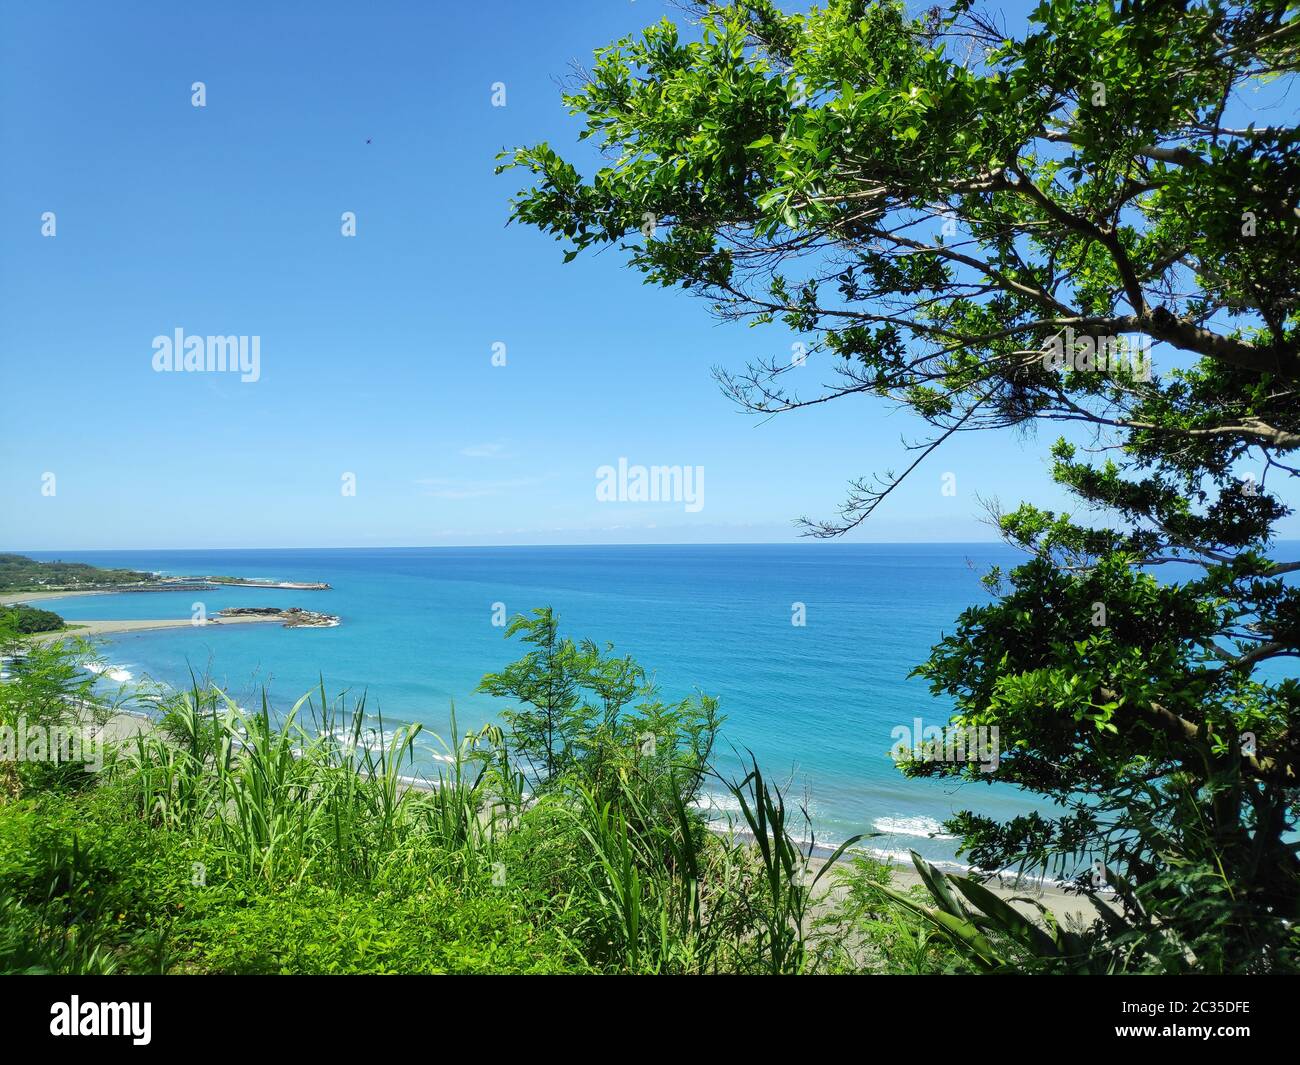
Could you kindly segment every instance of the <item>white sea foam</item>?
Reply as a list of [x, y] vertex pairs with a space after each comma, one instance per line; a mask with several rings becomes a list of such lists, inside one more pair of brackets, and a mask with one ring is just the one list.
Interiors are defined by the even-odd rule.
[[[853, 853], [860, 852], [887, 863], [913, 868], [911, 851], [872, 847], [863, 848], [852, 848]], [[972, 866], [952, 860], [925, 858], [926, 861], [945, 872], [963, 874], [971, 872]]]
[[86, 670], [118, 683], [124, 683], [133, 679], [132, 673], [124, 667], [95, 662], [82, 663]]
[[722, 819], [731, 814], [738, 814], [742, 811], [739, 800], [730, 792], [722, 794], [702, 792], [694, 802], [693, 806], [706, 812], [710, 820]]
[[362, 726], [359, 735], [354, 736], [351, 725], [339, 725], [322, 734], [338, 743], [342, 748], [350, 750], [354, 748], [366, 749], [372, 752], [387, 750], [400, 732], [409, 731], [405, 729], [385, 729], [381, 732], [377, 728]]
[[874, 820], [872, 826], [875, 831], [890, 836], [904, 836], [945, 840], [952, 840], [958, 837], [944, 832], [942, 824], [933, 818], [925, 816], [903, 816], [899, 817], [882, 817]]

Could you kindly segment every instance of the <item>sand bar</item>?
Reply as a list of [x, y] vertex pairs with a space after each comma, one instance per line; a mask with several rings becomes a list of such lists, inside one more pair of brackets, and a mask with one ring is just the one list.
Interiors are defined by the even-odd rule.
[[0, 606], [37, 602], [46, 600], [95, 595], [118, 594], [115, 590], [90, 590], [44, 591], [10, 592], [0, 593]]
[[204, 625], [195, 625], [191, 618], [130, 620], [94, 620], [70, 619], [68, 629], [52, 632], [35, 634], [34, 638], [47, 641], [62, 638], [86, 638], [123, 633], [164, 629], [193, 629], [197, 631], [210, 627], [217, 627], [274, 622], [284, 622], [279, 616], [238, 616], [227, 619], [210, 618]]

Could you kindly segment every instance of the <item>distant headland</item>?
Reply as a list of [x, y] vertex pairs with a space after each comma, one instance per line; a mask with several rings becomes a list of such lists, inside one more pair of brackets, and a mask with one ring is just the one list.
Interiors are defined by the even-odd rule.
[[86, 564], [59, 561], [41, 562], [19, 554], [0, 554], [0, 593], [111, 592], [205, 591], [227, 586], [282, 590], [310, 591], [329, 590], [331, 586], [323, 582], [294, 582], [269, 579], [214, 575], [196, 576], [171, 576], [134, 570], [106, 568]]
[[19, 634], [51, 639], [65, 634], [86, 637], [153, 629], [197, 627], [235, 623], [280, 622], [284, 628], [326, 628], [340, 625], [339, 616], [293, 607], [227, 607], [208, 618], [130, 619], [78, 619], [70, 624], [57, 614], [26, 605], [43, 600], [127, 592], [183, 591], [198, 592], [230, 587], [302, 591], [328, 591], [332, 586], [323, 582], [297, 582], [230, 576], [177, 577], [124, 569], [109, 569], [86, 564], [59, 561], [41, 562], [19, 554], [0, 554], [0, 626], [15, 629]]

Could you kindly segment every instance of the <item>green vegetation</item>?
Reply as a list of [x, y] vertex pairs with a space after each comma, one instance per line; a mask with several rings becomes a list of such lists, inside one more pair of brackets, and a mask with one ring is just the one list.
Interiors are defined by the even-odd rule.
[[154, 582], [156, 578], [151, 574], [123, 569], [106, 569], [86, 564], [57, 561], [40, 562], [19, 554], [0, 554], [0, 592], [66, 590], [112, 587]]
[[[565, 257], [618, 246], [649, 282], [705, 296], [723, 318], [782, 325], [842, 376], [829, 394], [798, 395], [800, 361], [772, 357], [721, 381], [742, 407], [767, 415], [861, 395], [906, 406], [934, 429], [903, 476], [968, 432], [1070, 423], [1091, 435], [1051, 447], [1051, 476], [1080, 502], [1076, 515], [1025, 505], [992, 516], [1028, 562], [987, 576], [992, 602], [966, 611], [918, 670], [964, 725], [1000, 729], [1002, 754], [995, 771], [917, 756], [905, 773], [1010, 783], [1054, 803], [1054, 813], [1001, 821], [966, 811], [949, 823], [978, 869], [1016, 866], [1071, 877], [1102, 909], [1092, 927], [1064, 927], [1053, 914], [917, 862], [922, 886], [902, 891], [884, 866], [855, 856], [838, 903], [818, 895], [827, 867], [810, 864], [784, 797], [754, 765], [742, 781], [718, 781], [709, 762], [720, 718], [710, 699], [664, 704], [636, 662], [563, 637], [549, 611], [513, 622], [528, 654], [482, 684], [510, 702], [503, 727], [447, 737], [436, 789], [405, 787], [420, 729], [372, 730], [365, 708], [311, 696], [283, 716], [244, 712], [202, 685], [169, 701], [164, 727], [117, 751], [99, 782], [65, 765], [6, 763], [0, 819], [0, 969], [29, 971], [810, 973], [821, 972], [1265, 973], [1300, 969], [1300, 683], [1282, 672], [1300, 652], [1300, 561], [1278, 556], [1274, 538], [1300, 444], [1300, 259], [1296, 255], [1300, 132], [1281, 108], [1243, 129], [1224, 118], [1228, 100], [1257, 88], [1284, 96], [1300, 66], [1300, 23], [1293, 0], [1133, 5], [1052, 0], [1022, 39], [1009, 39], [962, 3], [910, 19], [903, 4], [834, 0], [806, 14], [785, 14], [768, 0], [696, 5], [703, 30], [684, 34], [668, 20], [600, 51], [588, 79], [566, 96], [605, 161], [590, 179], [546, 144], [519, 149], [505, 163], [533, 176], [513, 215], [566, 243]], [[23, 671], [0, 691], [0, 713], [57, 716], [85, 693], [60, 649], [31, 648]], [[812, 535], [836, 536], [864, 522], [900, 481], [858, 482], [838, 519], [805, 523]], [[710, 778], [736, 798], [749, 840], [710, 832], [694, 802]], [[1121, 334], [1152, 342], [1159, 365], [1109, 359]]]
[[[822, 874], [790, 838], [784, 800], [756, 771], [731, 786], [760, 845], [748, 846], [712, 833], [693, 802], [710, 770], [707, 760], [719, 719], [711, 699], [665, 706], [637, 664], [594, 645], [559, 638], [554, 616], [544, 609], [510, 627], [537, 651], [483, 682], [518, 701], [503, 729], [489, 727], [435, 743], [443, 760], [431, 791], [404, 783], [424, 734], [418, 726], [387, 727], [359, 701], [348, 707], [314, 693], [277, 719], [268, 706], [245, 713], [218, 691], [198, 685], [168, 699], [160, 726], [112, 749], [98, 778], [75, 765], [8, 761], [0, 810], [0, 970], [76, 972], [810, 972], [848, 966], [849, 957], [826, 948], [810, 917], [810, 903]], [[67, 648], [30, 645], [24, 669], [0, 688], [0, 726], [66, 721], [91, 694]], [[538, 728], [559, 707], [550, 690], [563, 692], [563, 720]]]
[[26, 635], [42, 632], [58, 631], [64, 627], [64, 619], [56, 613], [20, 604], [13, 606], [0, 606], [0, 629], [8, 629], [18, 634]]
[[[1202, 971], [1264, 972], [1296, 967], [1300, 866], [1294, 835], [1300, 798], [1300, 682], [1286, 670], [1300, 653], [1300, 560], [1280, 556], [1274, 541], [1300, 447], [1300, 129], [1287, 102], [1238, 123], [1229, 113], [1255, 90], [1285, 102], [1300, 70], [1300, 21], [1294, 0], [1121, 4], [1058, 0], [1038, 6], [1026, 35], [1012, 40], [965, 2], [910, 18], [903, 3], [833, 0], [804, 14], [787, 14], [769, 0], [691, 4], [700, 24], [685, 31], [667, 20], [606, 47], [564, 98], [595, 146], [590, 178], [545, 143], [510, 152], [501, 168], [532, 175], [512, 213], [565, 245], [565, 259], [614, 247], [647, 282], [703, 296], [722, 319], [786, 327], [774, 356], [719, 379], [742, 408], [764, 416], [864, 396], [908, 408], [931, 428], [902, 475], [857, 481], [836, 520], [803, 522], [810, 535], [837, 536], [861, 524], [923, 460], [975, 432], [1070, 425], [1080, 432], [1051, 446], [1051, 477], [1078, 501], [1078, 513], [989, 506], [998, 529], [1029, 561], [986, 580], [994, 601], [966, 611], [916, 672], [956, 706], [955, 724], [999, 729], [1002, 753], [997, 771], [917, 756], [905, 773], [1010, 783], [1048, 800], [1055, 812], [1003, 821], [967, 811], [948, 824], [979, 869], [1019, 867], [1110, 885], [1122, 900], [1123, 920], [1098, 934], [1118, 967], [1189, 963]], [[924, 914], [982, 968], [999, 968], [1006, 956], [976, 943], [976, 932], [997, 919], [958, 886], [934, 878]]]
[[[741, 781], [721, 780], [708, 761], [720, 719], [710, 698], [665, 705], [639, 665], [591, 643], [563, 639], [549, 609], [510, 625], [532, 651], [483, 684], [515, 701], [505, 725], [458, 733], [427, 748], [420, 725], [388, 725], [364, 706], [313, 693], [279, 716], [266, 703], [247, 713], [214, 688], [199, 685], [165, 699], [159, 725], [108, 748], [98, 775], [78, 761], [0, 761], [0, 972], [329, 973], [440, 972], [545, 973], [1121, 973], [1203, 971], [1227, 966], [1187, 949], [1158, 910], [1139, 919], [1091, 892], [1100, 916], [1089, 926], [1066, 924], [1037, 900], [1003, 898], [970, 877], [949, 876], [916, 859], [921, 884], [904, 890], [889, 867], [862, 854], [840, 862], [853, 838], [823, 862], [811, 859], [807, 820], [754, 764]], [[98, 704], [77, 659], [87, 648], [28, 644], [8, 638], [0, 654], [26, 653], [22, 669], [0, 687], [0, 739], [12, 744], [13, 729], [108, 721], [115, 707]], [[709, 825], [697, 802], [707, 781], [735, 799], [741, 821], [724, 833]], [[415, 756], [425, 748], [438, 756], [433, 788], [409, 786]], [[1294, 968], [1294, 955], [1279, 952], [1274, 969]]]

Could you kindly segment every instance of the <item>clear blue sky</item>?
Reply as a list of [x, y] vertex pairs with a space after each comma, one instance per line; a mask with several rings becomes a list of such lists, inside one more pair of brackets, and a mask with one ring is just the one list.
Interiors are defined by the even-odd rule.
[[[558, 246], [533, 231], [504, 225], [518, 176], [492, 176], [501, 149], [542, 139], [571, 150], [579, 124], [564, 112], [556, 81], [596, 47], [658, 18], [667, 7], [651, 0], [583, 0], [553, 4], [489, 1], [476, 3], [163, 4], [5, 4], [0, 18], [0, 546], [26, 549], [755, 541], [795, 539], [792, 517], [832, 515], [849, 478], [907, 465], [899, 436], [920, 437], [925, 427], [874, 402], [848, 400], [761, 423], [737, 413], [712, 382], [710, 368], [789, 350], [789, 335], [717, 324], [697, 300], [644, 286], [609, 255], [562, 267]], [[971, 437], [935, 457], [885, 504], [858, 538], [888, 541], [992, 539], [976, 496], [1060, 504], [1044, 470], [1049, 431], [1023, 442], [1008, 435]], [[677, 504], [599, 504], [594, 470], [623, 456], [633, 463], [703, 465], [706, 505], [696, 514]], [[241, 334], [261, 337], [261, 379], [152, 372], [152, 339], [180, 327], [188, 334]], [[340, 236], [341, 212], [356, 212], [358, 237]], [[207, 107], [191, 107], [192, 82], [206, 83]], [[57, 237], [41, 237], [41, 215], [56, 212]], [[491, 86], [506, 84], [507, 107], [491, 107]], [[942, 473], [957, 474], [957, 496], [940, 493]], [[491, 366], [491, 346], [507, 344], [507, 366]], [[356, 497], [340, 494], [343, 473], [356, 473]], [[41, 495], [44, 473], [56, 474], [56, 495]]]

